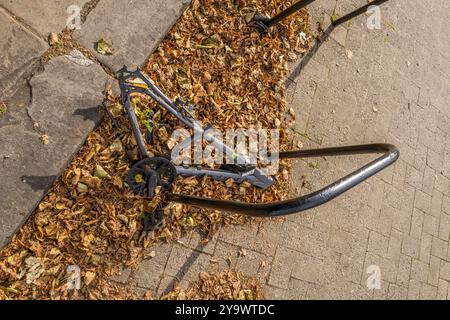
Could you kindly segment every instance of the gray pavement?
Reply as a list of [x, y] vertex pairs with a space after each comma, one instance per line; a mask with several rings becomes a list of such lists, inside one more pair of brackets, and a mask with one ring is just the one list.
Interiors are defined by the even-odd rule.
[[70, 6], [76, 6], [81, 8], [90, 0], [41, 0], [37, 1], [19, 0], [0, 0], [0, 5], [7, 10], [16, 19], [20, 21], [32, 30], [37, 34], [45, 38], [52, 32], [60, 33], [66, 26], [67, 19], [77, 10], [67, 12]]
[[21, 78], [26, 78], [30, 76], [32, 67], [43, 53], [47, 50], [48, 46], [41, 38], [30, 31], [25, 27], [16, 21], [4, 10], [0, 8], [0, 29], [2, 36], [0, 39], [0, 48], [2, 48], [0, 52], [0, 93], [2, 97], [15, 91], [14, 88]]
[[[74, 36], [83, 46], [92, 50], [98, 59], [115, 72], [127, 64], [130, 70], [138, 67], [144, 63], [160, 42], [190, 2], [189, 0], [134, 0], [128, 1], [102, 0], [89, 15], [82, 29], [76, 31]], [[96, 52], [96, 42], [103, 37], [114, 51], [114, 55], [102, 55]]]

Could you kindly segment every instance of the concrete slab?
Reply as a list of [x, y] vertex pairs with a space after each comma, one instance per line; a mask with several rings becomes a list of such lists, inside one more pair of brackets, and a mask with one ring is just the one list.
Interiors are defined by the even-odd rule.
[[[0, 176], [2, 180], [0, 184], [0, 192], [2, 199], [0, 203], [0, 248], [7, 241], [33, 211], [47, 191], [85, 140], [88, 133], [93, 129], [100, 119], [97, 106], [102, 101], [102, 92], [108, 77], [101, 67], [95, 64], [85, 67], [70, 61], [65, 57], [57, 57], [47, 64], [43, 73], [34, 77], [30, 82], [32, 93], [32, 100], [30, 106], [22, 105], [27, 100], [25, 88], [18, 93], [25, 96], [14, 99], [8, 105], [8, 111], [0, 117]], [[37, 123], [41, 131], [48, 135], [49, 144], [44, 145], [40, 139], [41, 133], [35, 131], [32, 126], [33, 122]]]
[[[89, 15], [81, 30], [77, 30], [74, 34], [74, 38], [78, 40], [82, 45], [92, 50], [100, 61], [113, 70], [116, 71], [124, 65], [128, 65], [130, 69], [143, 64], [150, 54], [176, 21], [190, 1], [186, 0], [132, 0], [126, 1], [102, 0]], [[96, 52], [96, 43], [103, 37], [107, 42], [111, 44], [115, 54], [109, 56], [101, 55]]]
[[48, 48], [47, 44], [32, 33], [24, 28], [9, 16], [5, 11], [0, 8], [0, 92], [0, 97], [4, 97], [12, 90], [18, 79], [26, 77], [31, 71], [31, 66]]
[[0, 5], [2, 6], [21, 19], [44, 37], [47, 37], [50, 32], [54, 32], [58, 33], [65, 28], [68, 18], [77, 13], [76, 11], [67, 12], [67, 8], [73, 5], [82, 8], [89, 0], [20, 0], [0, 0]]

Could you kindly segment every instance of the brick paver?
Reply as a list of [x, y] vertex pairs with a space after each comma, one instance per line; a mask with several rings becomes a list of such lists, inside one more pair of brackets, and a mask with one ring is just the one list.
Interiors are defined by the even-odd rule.
[[[323, 44], [305, 67], [288, 80], [288, 102], [297, 112], [297, 132], [304, 133], [297, 138], [308, 147], [377, 142], [391, 142], [401, 149], [401, 158], [395, 165], [330, 203], [302, 214], [263, 222], [261, 226], [224, 227], [206, 250], [193, 245], [199, 238], [191, 235], [181, 243], [168, 246], [152, 260], [144, 262], [133, 277], [139, 287], [161, 293], [176, 279], [188, 281], [195, 279], [197, 271], [232, 266], [259, 277], [264, 284], [268, 298], [283, 299], [339, 299], [348, 298], [371, 299], [448, 299], [450, 275], [450, 108], [450, 63], [448, 38], [450, 6], [448, 0], [423, 0], [401, 1], [392, 0], [382, 7], [382, 30], [370, 30], [365, 26], [366, 17], [362, 16], [345, 25]], [[306, 176], [311, 189], [318, 188], [367, 161], [367, 156], [350, 159], [314, 159], [314, 166], [299, 160], [292, 173], [293, 191], [298, 177]], [[365, 1], [321, 0], [310, 7], [314, 23], [342, 13]], [[381, 274], [381, 289], [372, 291], [367, 288], [368, 266], [379, 266]], [[304, 194], [310, 190], [300, 189]]]

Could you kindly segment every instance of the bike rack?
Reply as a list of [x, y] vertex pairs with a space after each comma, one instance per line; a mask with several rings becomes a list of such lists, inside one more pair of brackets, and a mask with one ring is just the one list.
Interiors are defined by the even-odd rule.
[[[146, 198], [152, 199], [157, 186], [161, 187], [165, 200], [199, 207], [238, 213], [251, 216], [266, 217], [282, 216], [299, 212], [319, 206], [333, 199], [347, 191], [394, 163], [399, 157], [399, 151], [395, 146], [388, 144], [373, 144], [281, 152], [270, 156], [277, 156], [281, 159], [285, 159], [364, 154], [383, 153], [382, 156], [335, 182], [320, 190], [307, 195], [283, 201], [263, 204], [254, 204], [169, 193], [177, 175], [198, 177], [209, 176], [216, 180], [223, 181], [232, 178], [237, 184], [246, 181], [257, 187], [264, 189], [275, 183], [275, 178], [267, 176], [259, 169], [250, 163], [246, 156], [237, 155], [234, 150], [215, 138], [207, 135], [209, 129], [213, 129], [211, 125], [204, 127], [193, 116], [187, 103], [179, 99], [173, 102], [144, 74], [138, 70], [131, 72], [124, 67], [117, 74], [121, 91], [121, 96], [139, 151], [141, 158], [130, 170], [127, 182], [131, 190], [136, 194], [143, 195], [147, 189]], [[203, 168], [199, 165], [194, 165], [190, 167], [176, 166], [172, 163], [170, 157], [150, 157], [136, 116], [130, 102], [130, 96], [133, 92], [148, 95], [159, 105], [175, 116], [180, 121], [195, 132], [204, 135], [207, 142], [223, 150], [226, 155], [231, 155], [241, 161], [242, 165], [229, 165], [220, 169]], [[144, 218], [145, 230], [156, 230], [162, 226], [163, 215], [160, 210], [149, 214]], [[194, 142], [194, 137], [185, 139], [181, 144]]]
[[[252, 25], [258, 29], [262, 33], [267, 33], [272, 26], [278, 23], [300, 10], [304, 8], [308, 5], [314, 2], [316, 0], [301, 0], [272, 18], [268, 18], [264, 16], [257, 15], [253, 18]], [[332, 25], [335, 27], [348, 21], [366, 12], [370, 6], [375, 6], [380, 5], [390, 0], [375, 0], [363, 6], [344, 16], [332, 21]]]
[[209, 199], [199, 197], [176, 194], [168, 194], [165, 200], [187, 204], [199, 207], [238, 213], [251, 216], [262, 217], [275, 217], [287, 215], [307, 210], [321, 205], [335, 198], [359, 184], [392, 164], [399, 158], [400, 152], [395, 146], [388, 144], [369, 144], [365, 145], [360, 145], [317, 149], [282, 152], [279, 155], [280, 159], [351, 155], [359, 154], [384, 153], [382, 156], [359, 169], [320, 190], [307, 195], [283, 201], [264, 204], [253, 204], [227, 200]]

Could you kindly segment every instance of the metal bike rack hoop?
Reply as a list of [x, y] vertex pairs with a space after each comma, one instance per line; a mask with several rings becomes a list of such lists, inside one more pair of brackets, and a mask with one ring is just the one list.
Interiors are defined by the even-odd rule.
[[262, 217], [274, 217], [288, 215], [317, 207], [335, 198], [359, 184], [392, 164], [399, 158], [400, 152], [396, 147], [390, 144], [368, 144], [366, 145], [349, 146], [329, 148], [291, 151], [279, 153], [280, 159], [287, 158], [297, 158], [350, 155], [361, 154], [384, 153], [381, 157], [360, 168], [348, 175], [320, 190], [307, 195], [283, 201], [264, 204], [245, 203], [233, 201], [203, 198], [194, 196], [175, 194], [170, 194], [166, 195], [166, 200], [187, 204], [199, 207], [238, 213], [251, 216]]

